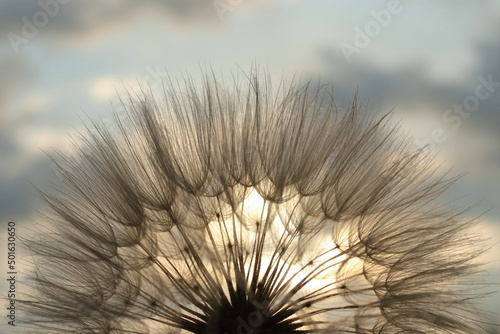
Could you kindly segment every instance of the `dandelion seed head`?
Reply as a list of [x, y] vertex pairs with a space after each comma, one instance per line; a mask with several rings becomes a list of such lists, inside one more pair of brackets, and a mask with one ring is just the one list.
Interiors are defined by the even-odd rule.
[[29, 324], [42, 333], [194, 333], [198, 334], [277, 333], [480, 333], [468, 292], [460, 284], [478, 270], [473, 262], [479, 251], [467, 230], [470, 224], [438, 203], [439, 197], [455, 179], [439, 174], [430, 157], [412, 148], [408, 139], [384, 116], [375, 119], [360, 111], [356, 98], [347, 112], [338, 111], [329, 88], [293, 82], [273, 88], [268, 77], [253, 72], [227, 86], [208, 74], [200, 87], [187, 78], [183, 83], [166, 82], [164, 96], [131, 96], [125, 113], [117, 115], [113, 130], [97, 125], [82, 136], [76, 157], [62, 156], [52, 158], [61, 181], [55, 191], [43, 193], [51, 213], [52, 234], [30, 243], [37, 269], [32, 281], [33, 293], [22, 302], [31, 315]]

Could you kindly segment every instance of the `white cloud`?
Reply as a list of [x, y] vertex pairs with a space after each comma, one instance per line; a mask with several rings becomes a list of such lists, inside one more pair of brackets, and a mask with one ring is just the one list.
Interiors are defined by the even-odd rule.
[[481, 236], [489, 239], [485, 243], [485, 247], [491, 247], [480, 259], [485, 262], [485, 269], [489, 270], [493, 270], [500, 271], [500, 260], [498, 256], [500, 253], [500, 222], [496, 221], [486, 220], [486, 219], [480, 221], [477, 226], [477, 229]]
[[108, 101], [113, 98], [116, 97], [119, 92], [123, 87], [123, 81], [115, 77], [109, 76], [103, 76], [105, 77], [100, 77], [96, 79], [90, 84], [89, 91], [90, 97], [96, 100], [101, 101]]

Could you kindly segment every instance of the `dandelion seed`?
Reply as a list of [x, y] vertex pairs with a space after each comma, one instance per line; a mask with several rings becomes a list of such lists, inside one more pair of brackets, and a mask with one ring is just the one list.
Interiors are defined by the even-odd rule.
[[53, 158], [62, 182], [56, 191], [44, 195], [52, 213], [52, 234], [29, 243], [37, 258], [33, 294], [23, 302], [38, 333], [141, 333], [254, 334], [279, 333], [481, 333], [480, 327], [473, 322], [472, 290], [464, 290], [464, 282], [478, 270], [473, 261], [479, 253], [469, 232], [470, 222], [464, 222], [436, 201], [455, 179], [439, 174], [430, 157], [416, 151], [386, 116], [374, 120], [360, 112], [356, 99], [346, 113], [338, 112], [328, 87], [313, 89], [310, 84], [281, 84], [275, 91], [267, 78], [253, 72], [246, 80], [236, 80], [231, 89], [207, 75], [201, 89], [188, 79], [182, 87], [167, 82], [163, 98], [146, 94], [131, 99], [125, 113], [117, 115], [115, 131], [97, 125], [81, 138], [76, 157], [60, 156]]

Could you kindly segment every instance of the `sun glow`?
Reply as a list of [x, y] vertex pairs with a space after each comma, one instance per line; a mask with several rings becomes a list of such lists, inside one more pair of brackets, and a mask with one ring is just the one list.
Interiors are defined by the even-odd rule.
[[[228, 249], [239, 248], [243, 253], [244, 262], [243, 266], [248, 285], [252, 279], [262, 282], [269, 279], [274, 271], [273, 279], [288, 290], [292, 290], [299, 286], [298, 296], [317, 291], [331, 291], [341, 288], [345, 283], [342, 278], [338, 275], [346, 265], [361, 267], [360, 260], [349, 258], [332, 239], [331, 228], [317, 227], [313, 224], [320, 219], [309, 219], [302, 209], [302, 199], [296, 196], [285, 203], [275, 203], [265, 200], [256, 189], [252, 189], [245, 198], [230, 215], [220, 215], [217, 220], [210, 223], [207, 243], [212, 245], [214, 251], [227, 260], [226, 272], [230, 273], [237, 266], [229, 261], [232, 255], [228, 255]], [[303, 228], [309, 229], [311, 233], [301, 233]], [[345, 236], [340, 236], [338, 240], [345, 240]], [[306, 221], [310, 226], [300, 225]]]

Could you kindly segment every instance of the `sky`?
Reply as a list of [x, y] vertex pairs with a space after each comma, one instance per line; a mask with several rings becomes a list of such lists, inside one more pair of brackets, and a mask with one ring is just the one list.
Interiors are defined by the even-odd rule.
[[[215, 72], [228, 75], [240, 68], [248, 71], [254, 63], [267, 68], [272, 76], [301, 74], [306, 77], [318, 77], [333, 84], [335, 97], [342, 106], [347, 107], [356, 92], [369, 111], [382, 112], [395, 108], [393, 118], [414, 140], [416, 148], [427, 144], [437, 153], [437, 159], [455, 175], [463, 175], [446, 196], [458, 207], [472, 207], [466, 218], [480, 217], [479, 227], [491, 249], [485, 256], [485, 282], [500, 283], [500, 92], [500, 0], [371, 1], [309, 0], [84, 0], [0, 0], [0, 241], [5, 244], [7, 223], [15, 221], [20, 235], [34, 227], [40, 202], [35, 195], [34, 185], [41, 188], [51, 180], [50, 163], [46, 153], [56, 150], [72, 153], [70, 137], [82, 130], [89, 120], [109, 119], [112, 111], [120, 108], [118, 97], [126, 91], [147, 85], [159, 90], [162, 80], [188, 73], [197, 78], [201, 68], [212, 67]], [[485, 298], [484, 307], [500, 323], [500, 293]], [[2, 245], [0, 260], [7, 257]], [[7, 290], [2, 278], [1, 291]]]

